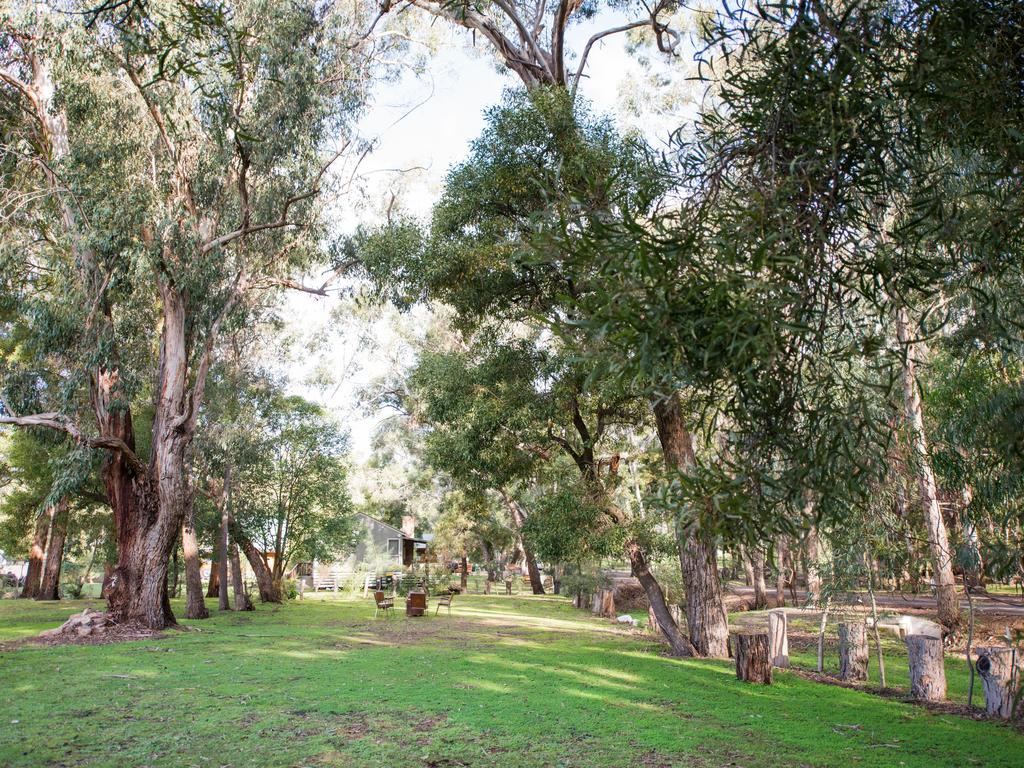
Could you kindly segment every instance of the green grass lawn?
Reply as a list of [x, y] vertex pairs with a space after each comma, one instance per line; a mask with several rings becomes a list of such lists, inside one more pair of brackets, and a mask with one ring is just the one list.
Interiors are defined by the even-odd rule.
[[[476, 596], [457, 597], [452, 617], [373, 619], [372, 603], [320, 597], [189, 624], [195, 631], [169, 632], [165, 638], [107, 646], [14, 647], [0, 653], [0, 765], [336, 766], [748, 766], [1019, 766], [1024, 764], [1024, 736], [1002, 725], [930, 713], [922, 708], [781, 673], [771, 687], [738, 683], [728, 662], [669, 659], [640, 634], [632, 636], [555, 598]], [[49, 604], [8, 600], [0, 602], [0, 642], [27, 636], [54, 625], [86, 603]]]

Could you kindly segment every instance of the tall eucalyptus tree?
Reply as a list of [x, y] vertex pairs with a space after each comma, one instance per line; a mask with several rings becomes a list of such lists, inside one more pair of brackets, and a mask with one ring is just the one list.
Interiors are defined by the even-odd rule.
[[168, 0], [128, 6], [123, 15], [100, 13], [88, 22], [35, 3], [17, 4], [0, 35], [0, 85], [5, 103], [17, 103], [16, 119], [5, 121], [3, 260], [5, 298], [33, 319], [30, 346], [41, 374], [37, 386], [50, 389], [53, 410], [4, 414], [0, 423], [53, 429], [107, 453], [102, 473], [116, 528], [118, 562], [105, 587], [111, 613], [119, 620], [159, 629], [174, 621], [166, 595], [167, 561], [181, 528], [189, 496], [186, 467], [219, 334], [263, 306], [262, 292], [296, 284], [292, 276], [316, 260], [322, 194], [328, 187], [330, 167], [355, 147], [348, 127], [363, 101], [362, 59], [347, 35], [354, 22], [335, 8], [312, 2], [280, 3], [242, 0], [212, 7]]

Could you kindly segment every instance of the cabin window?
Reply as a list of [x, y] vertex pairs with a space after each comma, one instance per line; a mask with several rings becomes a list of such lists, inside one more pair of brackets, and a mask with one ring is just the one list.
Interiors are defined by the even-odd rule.
[[389, 538], [387, 541], [387, 549], [389, 556], [397, 558], [400, 557], [402, 552], [401, 547], [401, 539], [395, 538]]

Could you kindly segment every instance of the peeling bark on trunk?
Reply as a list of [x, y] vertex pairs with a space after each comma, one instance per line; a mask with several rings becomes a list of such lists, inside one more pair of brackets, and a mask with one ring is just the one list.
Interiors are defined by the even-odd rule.
[[39, 592], [36, 596], [36, 600], [60, 600], [59, 587], [70, 509], [69, 502], [64, 498], [54, 507], [49, 539], [47, 546], [45, 564]]
[[[717, 569], [715, 545], [712, 539], [700, 533], [687, 532], [677, 519], [676, 532], [682, 578], [686, 596], [686, 614], [690, 640], [699, 655], [725, 659], [729, 654], [729, 633], [720, 579]], [[671, 470], [688, 470], [695, 465], [691, 437], [683, 421], [681, 408], [677, 395], [657, 400], [653, 406], [658, 434], [666, 466]]]
[[186, 596], [186, 608], [185, 617], [191, 619], [205, 619], [209, 617], [209, 612], [205, 604], [201, 576], [201, 567], [197, 539], [192, 519], [186, 519], [182, 526], [182, 546], [185, 568]]
[[45, 511], [38, 515], [32, 543], [29, 553], [28, 566], [22, 590], [19, 594], [19, 598], [34, 598], [40, 590], [45, 552], [53, 509], [48, 507]]
[[961, 624], [960, 608], [952, 566], [952, 552], [945, 523], [938, 503], [936, 485], [930, 459], [920, 394], [916, 379], [916, 345], [909, 337], [907, 311], [901, 308], [897, 314], [897, 333], [899, 341], [905, 348], [906, 357], [902, 374], [904, 403], [923, 509], [926, 522], [935, 582], [938, 620], [949, 632], [955, 632]]

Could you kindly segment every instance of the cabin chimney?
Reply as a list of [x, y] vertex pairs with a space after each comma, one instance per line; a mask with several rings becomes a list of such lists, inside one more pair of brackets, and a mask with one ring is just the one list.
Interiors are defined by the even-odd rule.
[[416, 519], [416, 515], [403, 515], [401, 527], [402, 533], [408, 538], [415, 538]]

